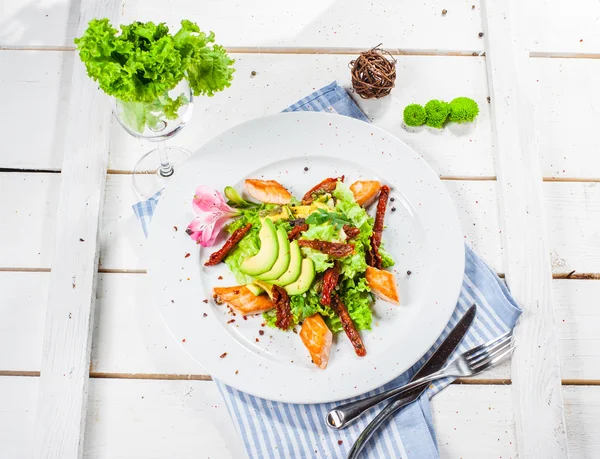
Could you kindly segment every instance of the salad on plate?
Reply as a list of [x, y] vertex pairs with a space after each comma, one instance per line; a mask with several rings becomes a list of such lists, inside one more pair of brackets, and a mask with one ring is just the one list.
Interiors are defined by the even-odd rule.
[[[359, 331], [371, 329], [373, 318], [372, 305], [376, 297], [393, 304], [400, 304], [395, 274], [385, 269], [394, 265], [392, 257], [383, 249], [382, 236], [390, 188], [374, 180], [360, 180], [348, 186], [342, 177], [327, 178], [306, 192], [300, 200], [295, 197], [282, 185], [274, 180], [245, 179], [244, 190], [254, 201], [245, 199], [232, 187], [225, 187], [224, 195], [203, 185], [197, 187], [192, 204], [197, 216], [189, 225], [186, 233], [205, 248], [215, 245], [220, 232], [225, 229], [230, 235], [222, 247], [210, 255], [203, 265], [209, 267], [224, 262], [235, 277], [238, 285], [213, 288], [213, 298], [217, 304], [226, 304], [245, 315], [262, 314], [267, 326], [298, 333], [314, 364], [324, 370], [327, 366], [334, 333], [344, 331], [358, 356], [365, 356], [367, 352]], [[376, 202], [374, 216], [369, 215], [368, 208]]]

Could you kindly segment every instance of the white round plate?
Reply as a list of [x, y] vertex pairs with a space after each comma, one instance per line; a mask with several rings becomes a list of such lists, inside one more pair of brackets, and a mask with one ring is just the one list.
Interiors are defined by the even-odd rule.
[[[215, 378], [244, 392], [267, 399], [293, 403], [315, 403], [336, 401], [359, 395], [383, 385], [406, 370], [425, 354], [443, 331], [456, 305], [464, 272], [464, 244], [457, 213], [444, 185], [421, 157], [400, 140], [373, 125], [347, 117], [331, 114], [303, 112], [279, 114], [254, 120], [228, 130], [199, 149], [170, 182], [157, 207], [150, 230], [150, 277], [164, 321], [175, 338], [190, 355]], [[263, 327], [262, 316], [229, 315], [227, 307], [216, 305], [212, 298], [212, 287], [237, 285], [227, 266], [204, 267], [204, 261], [227, 237], [223, 234], [214, 247], [202, 248], [186, 236], [185, 229], [194, 216], [191, 201], [197, 185], [204, 184], [220, 191], [230, 184], [241, 192], [245, 178], [273, 179], [281, 182], [296, 198], [325, 178], [344, 174], [348, 185], [358, 179], [377, 179], [393, 188], [385, 219], [383, 242], [396, 261], [393, 269], [399, 285], [401, 305], [392, 305], [379, 300], [375, 301], [372, 331], [361, 332], [367, 352], [366, 357], [358, 358], [343, 331], [335, 335], [328, 368], [322, 371], [315, 366], [297, 334]]]

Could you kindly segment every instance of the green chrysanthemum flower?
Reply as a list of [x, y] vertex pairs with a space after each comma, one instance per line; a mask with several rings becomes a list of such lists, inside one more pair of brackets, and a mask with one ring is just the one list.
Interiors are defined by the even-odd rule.
[[465, 97], [458, 97], [450, 102], [450, 112], [449, 121], [460, 123], [467, 122], [471, 122], [475, 119], [479, 112], [479, 108], [477, 103], [472, 99]]
[[411, 104], [405, 107], [403, 114], [404, 121], [407, 126], [420, 126], [425, 123], [427, 118], [426, 113], [424, 107], [418, 104]]
[[425, 106], [425, 110], [427, 118], [426, 123], [428, 126], [440, 129], [443, 127], [450, 113], [450, 107], [448, 103], [443, 101], [433, 99], [429, 101]]

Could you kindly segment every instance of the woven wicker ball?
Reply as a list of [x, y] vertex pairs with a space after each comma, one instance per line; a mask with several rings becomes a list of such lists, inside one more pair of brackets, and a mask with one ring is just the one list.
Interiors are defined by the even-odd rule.
[[355, 92], [363, 99], [380, 98], [389, 94], [395, 85], [396, 73], [396, 61], [388, 51], [384, 50], [377, 46], [371, 50], [361, 53], [357, 59], [351, 61], [349, 65], [351, 69], [352, 79], [352, 84]]

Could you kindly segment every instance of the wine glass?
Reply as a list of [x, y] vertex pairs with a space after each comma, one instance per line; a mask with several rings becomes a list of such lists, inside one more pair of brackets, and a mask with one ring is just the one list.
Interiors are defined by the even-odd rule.
[[137, 138], [144, 139], [157, 143], [157, 147], [142, 156], [136, 164], [132, 173], [134, 189], [142, 199], [148, 199], [164, 188], [169, 180], [180, 166], [191, 155], [188, 151], [182, 148], [171, 146], [166, 146], [165, 141], [179, 133], [191, 117], [193, 105], [193, 94], [187, 81], [183, 79], [176, 87], [151, 102], [131, 102], [115, 99], [114, 112], [118, 121], [128, 133]]

